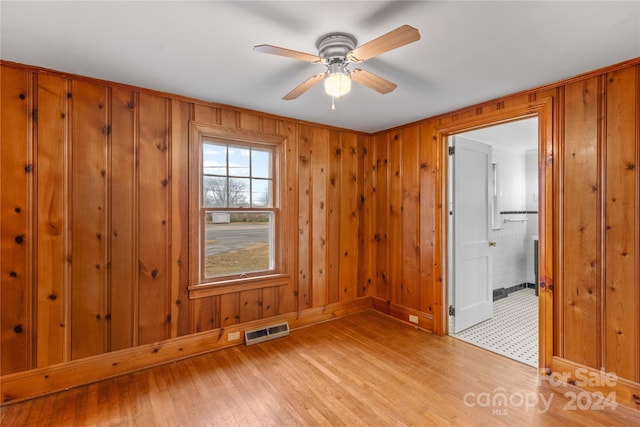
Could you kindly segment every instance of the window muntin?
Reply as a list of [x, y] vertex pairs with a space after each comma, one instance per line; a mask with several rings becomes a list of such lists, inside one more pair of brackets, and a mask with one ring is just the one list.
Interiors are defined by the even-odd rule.
[[258, 274], [273, 273], [276, 266], [274, 241], [277, 219], [277, 211], [274, 207], [274, 164], [275, 150], [270, 146], [226, 142], [213, 139], [204, 139], [202, 144], [201, 205], [201, 276], [203, 281], [213, 281], [223, 278], [246, 277]]

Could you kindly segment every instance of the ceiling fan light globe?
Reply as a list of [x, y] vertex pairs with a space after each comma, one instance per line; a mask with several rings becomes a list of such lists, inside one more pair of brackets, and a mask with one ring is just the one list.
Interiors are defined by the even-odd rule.
[[330, 96], [340, 98], [345, 95], [349, 93], [351, 89], [351, 80], [349, 76], [345, 73], [333, 73], [325, 78], [324, 83], [325, 92]]

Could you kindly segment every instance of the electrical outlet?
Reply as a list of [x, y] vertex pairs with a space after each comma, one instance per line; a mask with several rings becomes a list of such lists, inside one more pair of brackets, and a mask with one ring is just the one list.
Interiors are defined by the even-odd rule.
[[413, 315], [409, 315], [409, 321], [413, 323], [418, 324], [419, 322], [419, 320], [417, 316]]
[[232, 332], [228, 334], [228, 341], [232, 341], [239, 340], [240, 338], [240, 332]]

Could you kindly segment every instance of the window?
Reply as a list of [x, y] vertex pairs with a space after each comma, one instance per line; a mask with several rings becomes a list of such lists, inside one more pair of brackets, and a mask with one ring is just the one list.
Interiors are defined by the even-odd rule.
[[275, 267], [273, 248], [275, 213], [273, 206], [273, 149], [245, 144], [232, 144], [211, 139], [205, 139], [202, 146], [202, 200], [201, 219], [204, 236], [201, 247], [203, 274], [204, 279], [232, 276], [247, 276], [253, 273], [273, 272]]
[[268, 282], [271, 286], [274, 280], [281, 282], [286, 274], [282, 270], [282, 247], [278, 171], [282, 169], [280, 153], [284, 139], [280, 137], [235, 129], [230, 129], [193, 123], [191, 137], [194, 168], [191, 173], [191, 203], [192, 221], [190, 226], [191, 246], [190, 289], [194, 290], [219, 285], [257, 288]]

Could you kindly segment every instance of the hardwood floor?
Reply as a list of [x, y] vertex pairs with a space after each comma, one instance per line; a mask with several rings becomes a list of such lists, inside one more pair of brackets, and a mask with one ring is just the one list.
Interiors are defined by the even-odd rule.
[[[545, 382], [538, 387], [535, 369], [449, 337], [436, 337], [374, 311], [370, 311], [294, 331], [288, 337], [248, 347], [240, 346], [180, 361], [52, 395], [2, 407], [0, 424], [10, 426], [185, 426], [232, 425], [251, 426], [317, 425], [518, 426], [551, 426], [640, 425], [640, 412], [621, 406], [601, 410], [572, 408], [571, 393], [580, 393], [578, 388], [552, 386]], [[507, 398], [508, 406], [493, 406], [488, 403], [502, 395]]]

